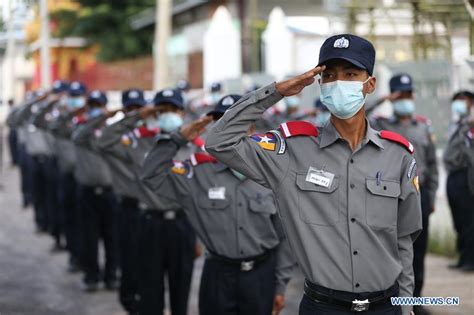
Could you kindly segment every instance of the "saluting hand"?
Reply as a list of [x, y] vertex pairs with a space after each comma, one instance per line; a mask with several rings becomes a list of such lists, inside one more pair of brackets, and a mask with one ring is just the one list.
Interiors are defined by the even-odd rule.
[[290, 96], [295, 95], [301, 92], [306, 86], [311, 85], [315, 81], [314, 77], [324, 71], [326, 67], [324, 65], [318, 66], [305, 73], [287, 80], [280, 82], [276, 83], [276, 88], [281, 95], [286, 96]]
[[212, 116], [205, 116], [192, 122], [186, 125], [181, 128], [181, 135], [186, 139], [189, 141], [192, 141], [205, 131], [205, 127], [211, 122], [213, 121], [213, 120]]
[[273, 305], [272, 315], [279, 315], [285, 306], [285, 299], [284, 295], [280, 294], [276, 294], [278, 295], [275, 295]]
[[160, 109], [156, 106], [145, 106], [139, 110], [140, 116], [142, 119], [146, 119], [148, 117], [156, 114], [159, 110]]

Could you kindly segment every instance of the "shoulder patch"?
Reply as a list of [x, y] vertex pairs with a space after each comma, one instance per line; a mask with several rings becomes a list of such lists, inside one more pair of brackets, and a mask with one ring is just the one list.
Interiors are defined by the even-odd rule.
[[401, 144], [403, 146], [408, 150], [410, 154], [414, 154], [414, 148], [412, 144], [409, 141], [399, 134], [391, 131], [385, 130], [383, 130], [379, 132], [379, 134], [380, 138]]
[[277, 130], [272, 130], [268, 132], [272, 134], [278, 139], [278, 145], [279, 145], [277, 153], [279, 155], [284, 154], [286, 151], [286, 142], [284, 138], [282, 137], [281, 133]]
[[281, 131], [284, 138], [288, 138], [298, 136], [312, 136], [317, 137], [319, 134], [318, 129], [312, 123], [305, 121], [287, 121], [289, 122], [282, 123], [279, 127]]
[[271, 151], [276, 151], [277, 139], [275, 135], [269, 132], [268, 132], [264, 134], [255, 134], [249, 137], [253, 140], [256, 141], [259, 146], [266, 150]]
[[121, 141], [122, 145], [126, 146], [130, 146], [132, 144], [132, 140], [131, 139], [128, 135], [124, 134], [125, 135], [122, 135]]
[[201, 152], [197, 152], [199, 153], [195, 153], [190, 156], [190, 161], [193, 166], [206, 163], [217, 163], [217, 160], [212, 156], [207, 153]]
[[173, 161], [173, 165], [170, 171], [178, 175], [184, 175], [188, 172], [189, 166], [186, 164], [182, 162], [178, 161]]

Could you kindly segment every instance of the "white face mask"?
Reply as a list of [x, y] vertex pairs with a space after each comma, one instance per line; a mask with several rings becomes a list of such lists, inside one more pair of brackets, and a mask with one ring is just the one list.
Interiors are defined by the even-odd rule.
[[147, 129], [158, 129], [160, 127], [158, 118], [155, 116], [150, 116], [145, 119], [145, 122]]

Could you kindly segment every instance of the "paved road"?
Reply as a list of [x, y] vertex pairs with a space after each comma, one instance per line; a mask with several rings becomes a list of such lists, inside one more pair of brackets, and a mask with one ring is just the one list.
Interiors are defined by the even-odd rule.
[[[30, 315], [53, 315], [58, 314], [85, 315], [124, 315], [117, 301], [116, 294], [104, 291], [93, 294], [85, 294], [80, 291], [80, 276], [65, 273], [67, 258], [65, 254], [49, 254], [52, 242], [49, 236], [35, 234], [31, 209], [24, 210], [20, 208], [20, 197], [18, 191], [18, 178], [16, 169], [7, 168], [0, 172], [0, 183], [4, 187], [0, 192], [0, 315], [21, 314]], [[474, 274], [468, 275], [448, 270], [445, 266], [450, 262], [446, 258], [435, 256], [429, 256], [427, 263], [427, 280], [425, 294], [435, 296], [460, 296], [462, 307], [437, 307], [432, 314], [474, 314]], [[301, 294], [303, 276], [298, 272], [290, 284], [287, 294], [287, 307], [283, 315], [292, 315], [297, 314], [297, 308]], [[197, 296], [200, 274], [202, 267], [202, 259], [198, 259], [196, 263], [191, 300], [190, 315], [197, 315]]]

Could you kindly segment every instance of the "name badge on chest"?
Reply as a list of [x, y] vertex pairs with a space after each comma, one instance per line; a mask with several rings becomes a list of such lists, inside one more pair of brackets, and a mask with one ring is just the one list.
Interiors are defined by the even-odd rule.
[[310, 167], [307, 174], [306, 179], [307, 182], [310, 182], [316, 184], [316, 185], [328, 188], [331, 187], [334, 178], [334, 174], [321, 170], [315, 169], [317, 168]]
[[208, 198], [210, 199], [219, 200], [224, 200], [226, 199], [225, 194], [226, 188], [224, 187], [211, 187], [213, 188], [209, 188], [208, 194]]

